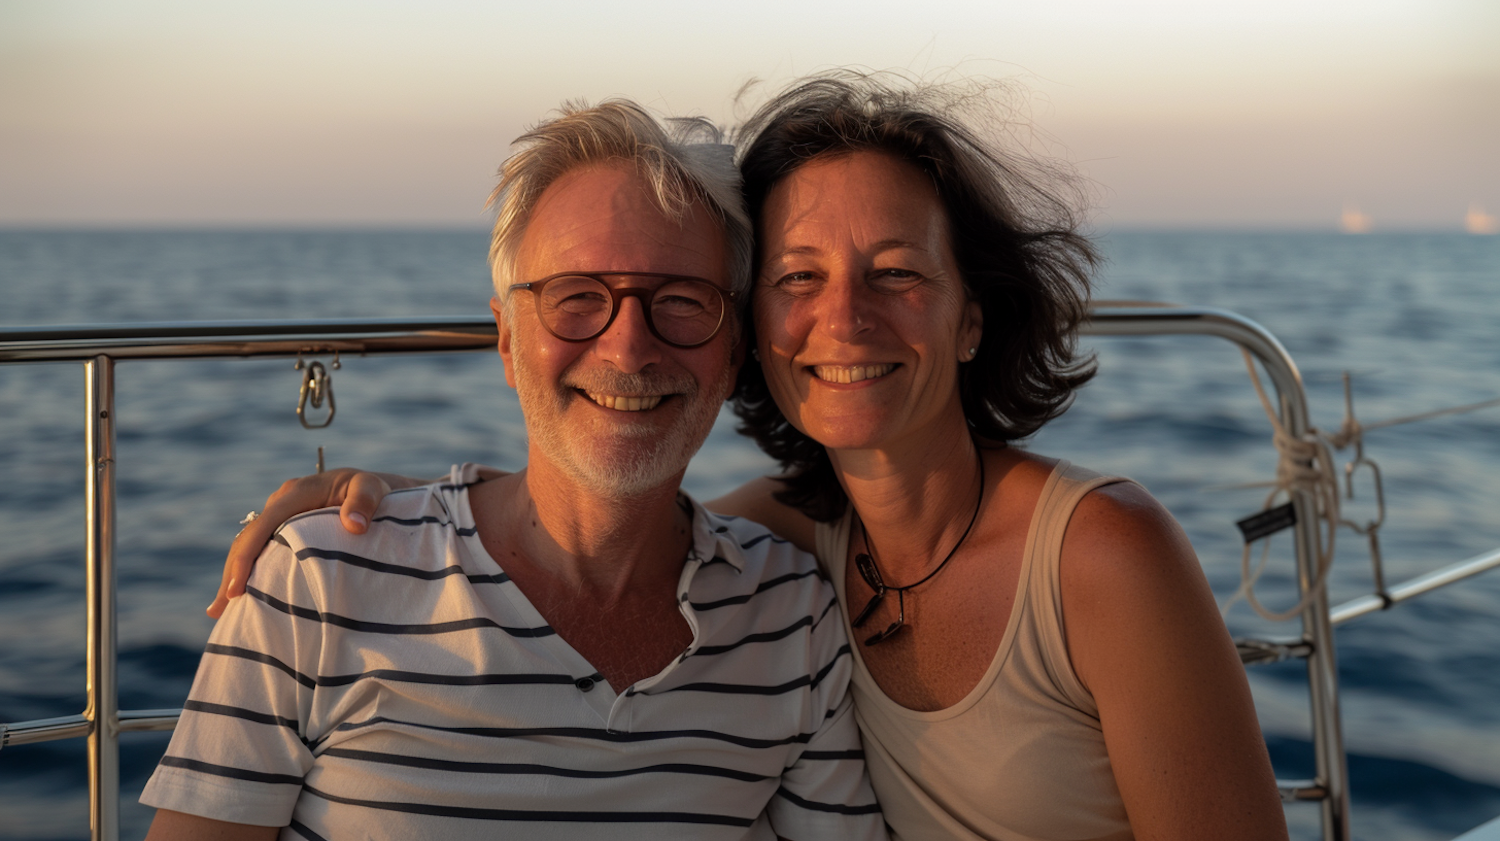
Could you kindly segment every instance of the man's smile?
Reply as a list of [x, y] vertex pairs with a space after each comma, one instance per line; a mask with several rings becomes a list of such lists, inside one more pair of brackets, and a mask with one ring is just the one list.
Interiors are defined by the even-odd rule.
[[588, 391], [578, 390], [584, 394], [593, 402], [602, 407], [619, 411], [634, 412], [650, 410], [656, 407], [662, 400], [665, 395], [617, 395]]

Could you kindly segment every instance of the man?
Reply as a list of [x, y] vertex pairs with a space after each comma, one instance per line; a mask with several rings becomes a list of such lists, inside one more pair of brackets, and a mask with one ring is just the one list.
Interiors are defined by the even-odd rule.
[[392, 493], [363, 537], [345, 535], [333, 510], [314, 512], [286, 523], [213, 633], [178, 731], [141, 800], [160, 809], [150, 839], [284, 837], [307, 838], [879, 838], [885, 831], [868, 785], [846, 687], [851, 666], [832, 591], [808, 557], [751, 522], [714, 517], [679, 492], [680, 479], [730, 391], [742, 352], [735, 306], [747, 293], [751, 239], [728, 151], [704, 122], [679, 121], [671, 134], [633, 104], [574, 110], [530, 133], [502, 171], [492, 255], [500, 352], [508, 383], [517, 389], [528, 429], [528, 468], [484, 482], [473, 465], [455, 469], [449, 482]]

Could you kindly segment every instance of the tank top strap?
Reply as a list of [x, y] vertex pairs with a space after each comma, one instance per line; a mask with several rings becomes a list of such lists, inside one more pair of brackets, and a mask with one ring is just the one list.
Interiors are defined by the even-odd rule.
[[1022, 587], [1032, 612], [1042, 661], [1054, 685], [1078, 709], [1097, 716], [1097, 709], [1092, 696], [1077, 678], [1068, 651], [1062, 601], [1060, 569], [1061, 550], [1067, 527], [1077, 506], [1087, 494], [1101, 487], [1130, 480], [1121, 477], [1104, 475], [1078, 467], [1065, 460], [1058, 463], [1046, 482], [1037, 503], [1025, 551]]

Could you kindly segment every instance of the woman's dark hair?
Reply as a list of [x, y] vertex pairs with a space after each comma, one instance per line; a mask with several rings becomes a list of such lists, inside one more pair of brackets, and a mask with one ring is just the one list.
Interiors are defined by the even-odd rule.
[[[1096, 371], [1093, 355], [1076, 355], [1076, 328], [1087, 312], [1090, 274], [1100, 257], [1079, 231], [1079, 213], [1056, 193], [1061, 188], [1077, 194], [1076, 181], [1065, 172], [985, 143], [957, 117], [978, 111], [980, 122], [993, 121], [992, 84], [924, 85], [885, 75], [840, 71], [797, 83], [759, 109], [740, 132], [751, 139], [741, 161], [746, 201], [760, 242], [766, 198], [777, 182], [811, 160], [863, 151], [880, 151], [912, 164], [929, 176], [946, 211], [953, 251], [969, 297], [983, 308], [983, 337], [976, 356], [960, 371], [961, 402], [972, 433], [981, 440], [1009, 442], [1025, 438], [1067, 409], [1075, 393]], [[822, 522], [837, 519], [848, 504], [825, 448], [795, 428], [772, 400], [759, 361], [751, 355], [742, 367], [733, 398], [740, 429], [784, 467], [783, 486], [775, 498]]]

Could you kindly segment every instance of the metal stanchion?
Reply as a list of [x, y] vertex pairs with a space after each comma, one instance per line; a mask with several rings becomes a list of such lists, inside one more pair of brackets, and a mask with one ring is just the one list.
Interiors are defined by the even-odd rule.
[[83, 716], [89, 721], [88, 762], [91, 837], [96, 841], [117, 841], [119, 832], [119, 731], [116, 652], [117, 640], [115, 549], [115, 448], [114, 359], [101, 355], [85, 361], [87, 422], [86, 457], [87, 542], [86, 547], [87, 606], [87, 708]]

